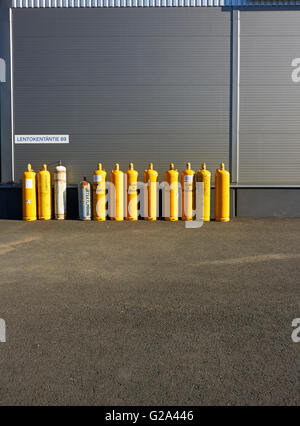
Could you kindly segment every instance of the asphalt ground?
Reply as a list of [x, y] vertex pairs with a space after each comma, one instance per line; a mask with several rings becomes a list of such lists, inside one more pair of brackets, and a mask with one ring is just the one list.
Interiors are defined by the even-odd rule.
[[21, 221], [0, 221], [0, 317], [6, 321], [6, 343], [0, 343], [0, 405], [300, 405], [300, 344], [292, 341], [292, 319], [300, 317], [300, 219], [260, 218], [237, 218], [228, 223], [209, 223], [198, 229], [186, 229], [183, 223], [156, 222], [90, 223], [75, 221], [26, 223]]

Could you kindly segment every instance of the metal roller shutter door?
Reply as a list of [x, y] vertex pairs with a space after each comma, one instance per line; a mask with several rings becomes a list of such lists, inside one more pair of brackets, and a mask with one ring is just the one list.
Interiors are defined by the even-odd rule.
[[293, 59], [300, 56], [300, 10], [287, 11], [278, 9], [277, 11], [253, 11], [249, 10], [241, 12], [241, 69], [240, 92], [240, 165], [239, 182], [247, 184], [270, 184], [279, 185], [300, 184], [300, 84], [295, 84], [291, 77], [293, 69], [291, 65]]
[[70, 145], [15, 145], [15, 180], [19, 182], [26, 163], [30, 161], [35, 169], [39, 168], [42, 162], [52, 163], [60, 159], [68, 166], [70, 183], [76, 183], [84, 175], [90, 176], [98, 161], [102, 161], [105, 168], [110, 171], [114, 162], [120, 162], [121, 169], [127, 169], [129, 161], [134, 161], [136, 168], [142, 173], [149, 161], [153, 161], [161, 176], [171, 160], [179, 168], [183, 168], [186, 161], [191, 161], [194, 168], [198, 168], [204, 160], [213, 171], [221, 160], [229, 164], [230, 80], [230, 12], [219, 8], [137, 9], [18, 9], [13, 11], [14, 93], [14, 134], [25, 135], [70, 134]]

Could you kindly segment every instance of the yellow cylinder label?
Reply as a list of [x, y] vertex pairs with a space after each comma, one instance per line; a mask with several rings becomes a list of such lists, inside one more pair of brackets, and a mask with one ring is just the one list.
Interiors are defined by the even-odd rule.
[[97, 183], [102, 182], [102, 176], [98, 174], [97, 174], [95, 175], [94, 176], [94, 182]]
[[32, 189], [33, 187], [33, 180], [31, 179], [25, 179], [25, 189]]
[[184, 182], [189, 183], [193, 183], [193, 180], [194, 176], [192, 175], [184, 175]]

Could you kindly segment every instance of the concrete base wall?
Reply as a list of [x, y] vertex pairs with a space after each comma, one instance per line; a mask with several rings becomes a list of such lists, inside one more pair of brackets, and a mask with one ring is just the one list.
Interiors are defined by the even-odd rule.
[[[266, 217], [271, 216], [294, 217], [300, 217], [300, 188], [231, 188], [231, 217], [238, 216]], [[0, 185], [0, 219], [22, 219], [22, 190], [20, 186]], [[78, 195], [76, 187], [69, 187], [67, 195], [68, 215], [68, 219], [78, 219]], [[212, 191], [211, 213], [211, 217], [214, 218], [214, 188]]]
[[[9, 219], [18, 220], [22, 219], [22, 188], [18, 186], [6, 186], [0, 186], [0, 219]], [[78, 219], [78, 196], [76, 187], [69, 187], [67, 193], [67, 203], [68, 219]]]
[[271, 216], [294, 217], [300, 217], [300, 188], [250, 188], [246, 189], [236, 189], [236, 210], [237, 216], [257, 216], [264, 217]]
[[[271, 216], [294, 217], [300, 217], [300, 188], [231, 188], [231, 217], [237, 216], [266, 217]], [[22, 190], [20, 186], [8, 185], [0, 186], [0, 219], [22, 219]], [[78, 219], [78, 193], [76, 187], [69, 187], [67, 195], [68, 219]], [[211, 216], [214, 219], [214, 189], [212, 189]]]

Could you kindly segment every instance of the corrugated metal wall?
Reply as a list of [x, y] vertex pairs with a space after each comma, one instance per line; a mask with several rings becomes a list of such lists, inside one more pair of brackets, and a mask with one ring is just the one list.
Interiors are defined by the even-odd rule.
[[253, 6], [257, 7], [266, 6], [276, 6], [274, 7], [286, 6], [291, 7], [300, 5], [300, 0], [12, 0], [12, 5], [17, 8], [22, 7], [36, 7], [40, 8], [49, 7], [221, 7], [225, 6], [229, 7], [244, 6]]
[[118, 161], [123, 169], [127, 168], [129, 161], [134, 161], [137, 169], [142, 173], [149, 161], [153, 161], [161, 176], [172, 160], [178, 168], [183, 169], [186, 161], [191, 161], [194, 168], [199, 168], [202, 161], [206, 161], [210, 169], [214, 170], [221, 160], [229, 164], [230, 125], [230, 12], [224, 12], [220, 8], [190, 9], [150, 9], [146, 12], [138, 8], [113, 10], [70, 9], [58, 10], [15, 10], [13, 15], [14, 29], [14, 84], [15, 134], [70, 134], [71, 141], [69, 145], [37, 145], [15, 146], [15, 163], [16, 181], [20, 179], [26, 163], [31, 162], [36, 169], [44, 162], [50, 163], [62, 159], [69, 167], [69, 181], [74, 183], [94, 170], [97, 162], [101, 160], [108, 171], [112, 168], [113, 162]]
[[300, 184], [300, 84], [295, 84], [292, 80], [292, 60], [300, 56], [300, 11], [241, 11], [241, 62], [240, 103], [240, 183], [255, 184]]

